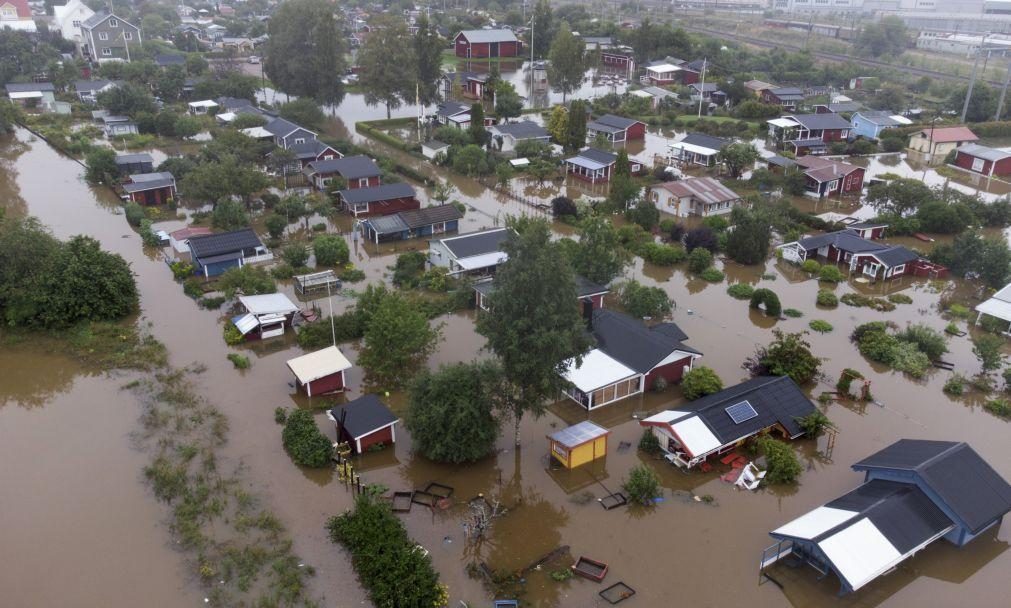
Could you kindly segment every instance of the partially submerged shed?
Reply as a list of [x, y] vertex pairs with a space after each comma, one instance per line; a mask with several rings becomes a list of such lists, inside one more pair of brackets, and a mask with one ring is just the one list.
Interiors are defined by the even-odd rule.
[[987, 315], [1002, 320], [1008, 324], [1008, 328], [1005, 329], [1005, 333], [1011, 330], [1011, 284], [1008, 284], [988, 299], [976, 306], [975, 309], [978, 314], [976, 321], [977, 326], [981, 319], [982, 315]]
[[369, 394], [342, 405], [337, 406], [328, 411], [327, 415], [335, 423], [339, 441], [346, 441], [358, 455], [373, 447], [396, 443], [395, 425], [399, 420], [393, 412], [374, 395]]
[[263, 339], [283, 335], [286, 327], [291, 327], [294, 315], [299, 309], [287, 296], [281, 293], [240, 296], [239, 301], [246, 310], [246, 314], [233, 317], [232, 322], [247, 340]]
[[608, 430], [590, 421], [584, 421], [577, 424], [555, 432], [547, 436], [551, 456], [566, 468], [571, 469], [606, 456]]
[[288, 360], [287, 365], [296, 378], [297, 389], [310, 397], [340, 391], [346, 387], [344, 372], [353, 366], [337, 346], [330, 346], [323, 349]]

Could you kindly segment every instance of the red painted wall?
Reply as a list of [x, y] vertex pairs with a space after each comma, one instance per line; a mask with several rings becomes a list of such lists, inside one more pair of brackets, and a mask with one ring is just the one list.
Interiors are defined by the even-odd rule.
[[358, 179], [348, 180], [348, 189], [355, 189], [367, 187], [373, 187], [381, 185], [381, 180], [380, 176], [369, 177], [367, 185], [360, 185]]
[[690, 71], [685, 70], [680, 72], [681, 76], [681, 80], [684, 85], [689, 85], [700, 82], [700, 74]]
[[[974, 172], [985, 175], [990, 175], [991, 169], [994, 163], [988, 160], [984, 160], [982, 170], [978, 171], [973, 171], [972, 167], [975, 157], [958, 151], [955, 161], [956, 166], [971, 172]], [[992, 175], [999, 176], [1005, 176], [1011, 174], [1011, 158], [1006, 158], [996, 162], [996, 167], [993, 167], [993, 171]]]
[[[470, 58], [486, 58], [492, 56], [492, 47], [493, 43], [483, 43], [465, 44], [463, 36], [459, 36], [455, 43], [455, 52], [457, 57], [467, 57], [468, 46], [470, 49]], [[500, 42], [498, 45], [498, 57], [515, 57], [519, 55], [521, 48], [520, 42]]]
[[380, 443], [387, 445], [393, 444], [392, 427], [388, 427], [384, 429], [362, 438], [361, 440], [362, 452], [366, 452], [370, 446]]
[[[342, 390], [344, 387], [342, 378], [342, 374], [339, 372], [329, 376], [312, 381], [308, 385], [311, 390], [312, 396], [317, 396]], [[302, 392], [309, 395], [309, 391], [306, 390], [306, 385], [299, 384], [298, 389]]]
[[847, 175], [842, 181], [842, 193], [859, 192], [862, 188], [865, 172], [864, 168], [859, 168]]
[[645, 135], [645, 130], [646, 128], [644, 123], [638, 122], [629, 127], [626, 131], [626, 140], [633, 140], [644, 139]]
[[168, 198], [173, 198], [173, 190], [170, 186], [160, 189], [131, 193], [130, 197], [133, 202], [144, 205], [158, 205], [165, 204]]
[[393, 214], [402, 211], [420, 209], [420, 202], [415, 197], [402, 197], [383, 201], [369, 203], [368, 212], [363, 215], [370, 216], [380, 216]]
[[657, 377], [662, 377], [669, 383], [675, 383], [680, 381], [684, 372], [684, 367], [690, 364], [692, 357], [686, 357], [669, 364], [656, 368], [647, 374], [645, 380], [645, 387], [647, 391], [653, 387], [653, 383]]
[[822, 131], [822, 142], [828, 142], [841, 141], [846, 139], [846, 131], [839, 129], [830, 129]]

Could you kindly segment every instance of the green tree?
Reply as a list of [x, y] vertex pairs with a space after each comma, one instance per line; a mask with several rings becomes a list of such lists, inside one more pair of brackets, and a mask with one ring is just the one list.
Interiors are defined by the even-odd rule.
[[739, 142], [730, 144], [721, 149], [717, 156], [717, 160], [726, 166], [731, 178], [735, 179], [739, 178], [744, 171], [752, 167], [760, 157], [759, 153], [753, 144]]
[[706, 249], [702, 247], [696, 247], [688, 256], [688, 270], [694, 274], [700, 274], [712, 265], [713, 257], [711, 253]]
[[208, 202], [214, 202], [233, 195], [242, 197], [248, 204], [253, 194], [266, 188], [270, 182], [266, 175], [253, 166], [240, 163], [235, 157], [229, 155], [216, 162], [207, 162], [198, 165], [180, 181], [180, 189], [185, 196], [192, 200]]
[[568, 112], [564, 106], [558, 105], [553, 107], [549, 116], [546, 129], [555, 143], [563, 146], [567, 145], [568, 137], [568, 124], [569, 116]]
[[778, 317], [781, 312], [781, 304], [777, 295], [772, 291], [766, 288], [760, 288], [753, 291], [750, 301], [750, 308], [757, 309], [764, 304], [765, 314], [772, 317]]
[[534, 56], [538, 58], [545, 58], [549, 51], [554, 35], [556, 24], [554, 16], [548, 0], [538, 0], [534, 7], [532, 18], [532, 31], [533, 39], [527, 48], [532, 47]]
[[118, 176], [118, 169], [115, 161], [116, 153], [113, 149], [102, 147], [97, 147], [87, 153], [85, 158], [86, 170], [85, 176], [88, 181], [94, 183], [110, 183], [116, 180]]
[[757, 438], [758, 447], [765, 456], [767, 464], [765, 482], [772, 484], [794, 483], [804, 470], [791, 446], [784, 442], [773, 438], [767, 434]]
[[900, 216], [916, 211], [919, 206], [927, 202], [936, 200], [933, 191], [919, 179], [901, 178], [873, 185], [868, 189], [867, 202], [880, 214], [888, 214]]
[[285, 218], [276, 213], [272, 213], [265, 218], [264, 225], [272, 239], [280, 239], [283, 235], [288, 224]]
[[214, 208], [211, 215], [212, 226], [220, 230], [228, 231], [243, 228], [249, 226], [249, 218], [243, 205], [237, 201], [227, 198], [220, 201]]
[[416, 80], [414, 49], [406, 24], [402, 18], [390, 17], [379, 19], [378, 28], [372, 30], [359, 50], [357, 56], [357, 61], [360, 68], [359, 77], [359, 85], [363, 91], [366, 103], [372, 106], [384, 104], [386, 108], [387, 118], [391, 117], [392, 110], [400, 107], [405, 100], [413, 101], [415, 94], [414, 84]]
[[620, 301], [623, 308], [632, 316], [639, 318], [663, 318], [671, 312], [673, 303], [665, 291], [658, 287], [645, 286], [634, 280], [629, 280], [622, 285], [620, 292]]
[[402, 387], [421, 366], [433, 351], [441, 338], [441, 327], [430, 327], [427, 317], [421, 310], [398, 293], [392, 293], [384, 297], [373, 312], [364, 332], [364, 342], [357, 363], [366, 369], [368, 379], [373, 385], [394, 388]]
[[322, 103], [336, 105], [344, 98], [344, 90], [340, 77], [345, 72], [344, 47], [345, 38], [341, 33], [335, 15], [333, 5], [323, 0], [288, 0], [280, 5], [271, 17], [268, 27], [269, 36], [265, 51], [264, 72], [278, 89], [292, 95], [311, 97]]
[[442, 75], [442, 54], [445, 47], [445, 42], [439, 34], [436, 25], [430, 22], [426, 16], [422, 15], [418, 19], [416, 23], [418, 30], [413, 37], [413, 55], [415, 62], [414, 79], [417, 83], [420, 102], [426, 105], [436, 102], [439, 98], [439, 80]]
[[984, 374], [986, 374], [1000, 368], [1003, 360], [1002, 349], [1004, 345], [1004, 339], [999, 336], [987, 333], [981, 335], [973, 340], [973, 353], [980, 362]]
[[164, 101], [177, 101], [181, 96], [185, 85], [186, 75], [182, 66], [169, 66], [159, 73], [154, 82], [154, 88], [157, 95]]
[[277, 108], [280, 116], [300, 126], [319, 131], [323, 130], [326, 122], [326, 116], [320, 108], [317, 102], [310, 98], [300, 98], [282, 104]]
[[304, 267], [309, 257], [309, 250], [304, 244], [298, 243], [290, 243], [281, 251], [281, 256], [285, 263], [294, 268], [299, 268]]
[[330, 462], [333, 451], [330, 440], [319, 429], [310, 410], [296, 409], [287, 417], [282, 433], [282, 442], [285, 449], [297, 465], [313, 468], [321, 468], [327, 466]]
[[485, 120], [483, 103], [479, 101], [472, 104], [470, 114], [470, 123], [468, 127], [468, 133], [472, 142], [479, 146], [485, 146], [489, 138], [489, 134], [484, 125]]
[[683, 375], [681, 384], [683, 393], [686, 399], [690, 400], [694, 400], [707, 395], [719, 392], [723, 389], [723, 385], [722, 381], [715, 371], [708, 367], [704, 366], [699, 366], [693, 368]]
[[563, 93], [563, 104], [568, 94], [578, 89], [582, 84], [585, 72], [584, 58], [585, 50], [585, 44], [583, 40], [572, 33], [567, 23], [562, 22], [551, 44], [549, 53], [548, 76], [553, 88]]
[[577, 294], [574, 273], [558, 245], [552, 242], [550, 229], [547, 221], [535, 219], [528, 221], [519, 234], [513, 234], [502, 246], [509, 259], [497, 269], [495, 290], [489, 297], [489, 311], [478, 316], [477, 331], [487, 338], [488, 347], [499, 357], [508, 386], [502, 393], [504, 408], [513, 416], [516, 445], [520, 444], [520, 423], [524, 414], [543, 415], [547, 400], [555, 400], [563, 386], [561, 375], [574, 357], [580, 361], [589, 344], [576, 302]]
[[628, 480], [622, 483], [622, 487], [628, 495], [629, 499], [635, 504], [642, 506], [650, 506], [654, 505], [654, 498], [662, 496], [663, 492], [659, 483], [659, 479], [652, 469], [643, 464], [638, 464], [630, 471]]
[[173, 128], [176, 136], [182, 138], [192, 137], [198, 134], [203, 128], [202, 122], [197, 117], [186, 115], [182, 115], [174, 123]]
[[749, 265], [761, 263], [766, 259], [771, 240], [771, 227], [768, 219], [757, 213], [738, 208], [733, 213], [734, 230], [728, 232], [725, 249], [728, 256], [739, 263]]
[[112, 114], [133, 116], [142, 112], [153, 113], [155, 109], [153, 97], [146, 89], [139, 85], [129, 82], [98, 94], [97, 99], [98, 104], [107, 110]]
[[586, 121], [588, 109], [582, 100], [574, 100], [570, 105], [566, 123], [565, 148], [569, 150], [579, 150], [585, 145], [587, 134], [587, 123]]
[[804, 338], [802, 333], [785, 333], [779, 330], [773, 330], [775, 338], [768, 346], [756, 348], [756, 353], [744, 363], [743, 367], [751, 372], [753, 376], [771, 375], [780, 376], [790, 376], [797, 384], [802, 385], [812, 380], [817, 374], [822, 360], [810, 352], [810, 345]]
[[503, 81], [497, 85], [495, 93], [495, 113], [498, 118], [503, 121], [520, 116], [523, 108], [523, 102], [511, 82]]
[[317, 237], [313, 241], [313, 248], [317, 266], [331, 266], [329, 267], [341, 266], [348, 263], [350, 254], [348, 246], [346, 242], [342, 237], [334, 235], [322, 235]]
[[430, 460], [455, 464], [480, 460], [492, 452], [500, 430], [500, 422], [495, 413], [495, 405], [502, 387], [502, 371], [496, 363], [487, 362], [459, 363], [442, 367], [436, 372], [422, 371], [410, 385], [408, 410], [405, 419], [414, 447]]
[[907, 29], [903, 20], [895, 16], [886, 16], [878, 21], [864, 25], [854, 45], [858, 53], [871, 57], [892, 56], [901, 55], [905, 50], [908, 43]]
[[619, 275], [630, 261], [627, 251], [622, 247], [617, 231], [609, 220], [600, 216], [593, 215], [586, 218], [580, 226], [580, 237], [572, 263], [576, 273], [595, 283], [606, 285]]

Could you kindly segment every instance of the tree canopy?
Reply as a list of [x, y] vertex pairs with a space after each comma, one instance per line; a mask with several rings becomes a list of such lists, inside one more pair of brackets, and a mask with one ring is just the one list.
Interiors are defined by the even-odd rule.
[[269, 36], [265, 53], [264, 72], [282, 92], [294, 95], [311, 97], [322, 103], [337, 105], [343, 99], [344, 89], [341, 78], [346, 69], [344, 57], [344, 38], [337, 23], [332, 4], [322, 0], [288, 0], [279, 6], [270, 19], [268, 27]]
[[619, 276], [630, 260], [628, 254], [622, 247], [617, 231], [608, 219], [594, 215], [585, 219], [580, 226], [580, 238], [572, 261], [573, 267], [578, 274], [593, 282], [606, 285]]
[[563, 103], [568, 94], [578, 89], [583, 81], [585, 70], [584, 60], [585, 50], [585, 44], [583, 40], [572, 33], [567, 23], [562, 22], [551, 44], [549, 53], [548, 76], [553, 88], [563, 93]]
[[416, 62], [411, 38], [408, 33], [406, 24], [402, 18], [389, 17], [378, 20], [378, 27], [372, 30], [359, 50], [357, 56], [357, 62], [360, 67], [359, 84], [364, 93], [365, 100], [368, 105], [386, 105], [387, 119], [391, 117], [392, 110], [399, 108], [405, 101], [413, 102], [415, 96]]
[[364, 341], [357, 363], [366, 369], [368, 379], [371, 384], [387, 388], [398, 388], [404, 385], [421, 366], [435, 348], [441, 338], [441, 327], [431, 327], [424, 313], [398, 293], [394, 292], [384, 295], [365, 326]]

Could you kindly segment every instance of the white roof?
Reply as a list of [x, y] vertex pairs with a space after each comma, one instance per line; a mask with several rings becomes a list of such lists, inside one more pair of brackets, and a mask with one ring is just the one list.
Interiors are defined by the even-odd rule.
[[704, 155], [710, 155], [719, 151], [719, 150], [689, 143], [683, 141], [681, 142], [676, 142], [669, 145], [669, 149], [681, 149], [692, 153]]
[[912, 120], [904, 116], [898, 115], [890, 115], [889, 118], [901, 124], [908, 125], [913, 124]]
[[266, 138], [272, 138], [273, 134], [261, 126], [248, 128], [240, 130], [244, 134], [255, 139]]
[[663, 423], [667, 424], [693, 414], [693, 412], [676, 410], [666, 410], [641, 420], [645, 423]]
[[583, 356], [582, 362], [579, 367], [573, 367], [574, 361], [570, 360], [567, 371], [562, 375], [582, 392], [587, 393], [637, 375], [635, 371], [609, 356], [599, 349], [593, 349]]
[[634, 90], [629, 92], [629, 94], [638, 97], [644, 98], [648, 98], [652, 99], [653, 95], [646, 91], [639, 89], [641, 90]]
[[259, 322], [255, 315], [247, 314], [236, 320], [233, 322], [236, 327], [243, 335], [247, 334], [258, 326], [259, 326]]
[[774, 126], [782, 128], [788, 128], [800, 125], [798, 122], [792, 119], [788, 118], [775, 118], [767, 121], [767, 123], [771, 124]]
[[282, 315], [298, 311], [298, 307], [283, 293], [273, 293], [260, 295], [240, 296], [239, 300], [249, 313], [256, 315], [278, 314]]
[[494, 266], [507, 260], [508, 256], [505, 252], [496, 251], [479, 255], [458, 259], [457, 262], [464, 270], [474, 270]]
[[698, 415], [694, 415], [672, 425], [672, 429], [680, 440], [684, 448], [694, 457], [700, 456], [720, 447], [721, 443], [709, 429]]
[[353, 366], [337, 346], [330, 346], [323, 349], [288, 360], [287, 365], [302, 385], [319, 379], [351, 368]]
[[527, 158], [516, 158], [518, 159], [513, 159], [509, 161], [512, 166], [517, 167], [524, 167], [530, 165], [530, 160]]
[[237, 116], [237, 114], [233, 112], [226, 112], [220, 113], [215, 115], [215, 118], [224, 122], [232, 122]]
[[772, 533], [804, 539], [812, 539], [858, 515], [860, 513], [828, 507], [821, 506], [784, 525]]
[[188, 102], [189, 107], [202, 107], [207, 108], [216, 107], [219, 105], [212, 100], [202, 100], [200, 101]]
[[659, 65], [647, 67], [647, 71], [652, 71], [658, 73], [670, 72], [681, 71], [680, 67], [669, 64], [661, 64]]
[[19, 99], [42, 98], [44, 94], [40, 91], [24, 91], [22, 92], [12, 92], [8, 93], [8, 97], [13, 100], [14, 99]]
[[1007, 321], [1011, 321], [1011, 283], [997, 292], [990, 298], [975, 307], [976, 311], [982, 313]]
[[865, 518], [822, 541], [818, 545], [836, 568], [855, 591], [902, 560], [904, 556], [897, 550], [869, 519]]

